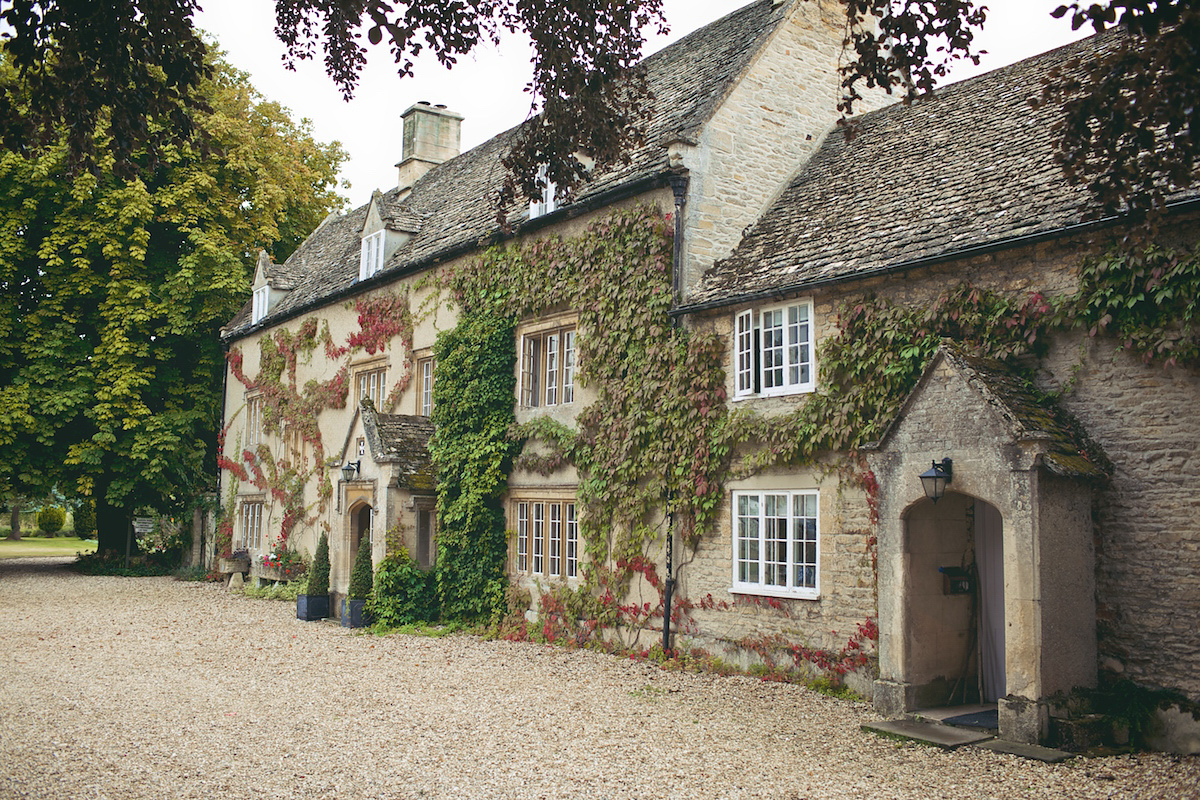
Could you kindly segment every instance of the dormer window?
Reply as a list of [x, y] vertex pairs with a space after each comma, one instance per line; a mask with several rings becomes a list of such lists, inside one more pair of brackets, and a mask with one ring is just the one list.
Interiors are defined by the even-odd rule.
[[263, 320], [268, 313], [270, 288], [269, 285], [265, 285], [253, 291], [252, 300], [252, 324], [256, 324]]
[[556, 184], [549, 179], [547, 168], [544, 164], [539, 168], [537, 176], [538, 181], [542, 187], [542, 193], [541, 198], [530, 202], [529, 218], [533, 219], [551, 213], [557, 209], [556, 196]]
[[384, 231], [380, 230], [373, 234], [367, 235], [362, 238], [362, 245], [360, 263], [360, 273], [359, 280], [365, 280], [373, 276], [382, 268], [384, 252]]

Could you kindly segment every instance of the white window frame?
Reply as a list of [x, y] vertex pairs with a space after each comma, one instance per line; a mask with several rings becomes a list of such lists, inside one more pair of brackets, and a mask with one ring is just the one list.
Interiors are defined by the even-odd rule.
[[263, 405], [262, 397], [257, 395], [247, 399], [246, 404], [247, 410], [246, 433], [246, 449], [254, 449], [265, 440], [262, 417]]
[[365, 280], [375, 275], [383, 267], [384, 247], [384, 231], [380, 230], [374, 233], [363, 236], [360, 257], [360, 267], [359, 280]]
[[515, 568], [517, 572], [550, 578], [577, 578], [579, 574], [580, 553], [579, 530], [576, 501], [568, 499], [539, 499], [520, 499], [514, 503], [517, 538]]
[[[733, 491], [731, 512], [732, 520], [732, 593], [817, 600], [820, 596], [820, 499], [818, 490], [764, 490]], [[784, 538], [772, 535], [772, 531], [778, 532], [782, 522]], [[779, 500], [785, 500], [786, 510], [779, 510]]]
[[252, 294], [252, 324], [257, 324], [266, 317], [269, 310], [270, 286], [265, 285], [254, 290]]
[[575, 381], [577, 374], [577, 331], [575, 325], [567, 325], [524, 334], [521, 338], [520, 362], [521, 374], [519, 389], [520, 406], [527, 408], [544, 407], [572, 404], [575, 399]]
[[538, 168], [537, 179], [542, 184], [541, 198], [531, 201], [529, 207], [529, 219], [535, 219], [541, 216], [554, 212], [558, 207], [556, 195], [557, 191], [557, 184], [549, 179], [547, 166], [543, 165]]
[[418, 368], [417, 372], [419, 384], [418, 389], [418, 414], [427, 417], [431, 416], [433, 407], [433, 392], [435, 364], [434, 359], [430, 358], [423, 358], [418, 361]]
[[816, 387], [813, 308], [811, 298], [742, 311], [735, 315], [733, 337], [734, 399], [775, 396], [812, 392]]
[[260, 500], [244, 501], [241, 506], [241, 543], [246, 550], [257, 551], [262, 550], [262, 529], [264, 506], [264, 502]]

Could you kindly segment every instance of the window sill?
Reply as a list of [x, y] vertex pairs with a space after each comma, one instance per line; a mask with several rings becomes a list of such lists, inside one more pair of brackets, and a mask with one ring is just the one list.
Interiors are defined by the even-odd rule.
[[759, 586], [733, 586], [728, 590], [731, 594], [749, 597], [767, 597], [794, 600], [821, 600], [820, 591], [816, 589], [791, 590], [775, 587]]
[[808, 385], [801, 387], [789, 388], [785, 390], [781, 390], [769, 392], [734, 394], [732, 398], [734, 402], [739, 402], [748, 400], [774, 398], [808, 394], [816, 392], [816, 385]]

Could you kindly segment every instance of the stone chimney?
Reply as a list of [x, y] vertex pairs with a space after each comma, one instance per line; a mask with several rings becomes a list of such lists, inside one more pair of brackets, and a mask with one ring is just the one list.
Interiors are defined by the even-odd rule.
[[398, 165], [398, 188], [403, 192], [409, 190], [416, 181], [433, 167], [458, 155], [460, 150], [460, 139], [462, 116], [449, 110], [443, 105], [432, 105], [422, 100], [402, 113], [403, 127], [402, 160]]

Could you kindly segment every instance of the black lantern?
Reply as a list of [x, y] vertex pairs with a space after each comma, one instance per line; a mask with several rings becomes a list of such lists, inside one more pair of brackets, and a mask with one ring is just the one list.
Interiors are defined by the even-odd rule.
[[352, 481], [359, 471], [360, 469], [360, 461], [355, 461], [353, 462], [348, 462], [341, 467], [343, 478], [346, 482]]
[[931, 469], [921, 474], [920, 479], [927, 497], [935, 503], [944, 495], [946, 486], [952, 482], [952, 462], [950, 458], [944, 458], [941, 462], [933, 461]]

